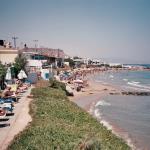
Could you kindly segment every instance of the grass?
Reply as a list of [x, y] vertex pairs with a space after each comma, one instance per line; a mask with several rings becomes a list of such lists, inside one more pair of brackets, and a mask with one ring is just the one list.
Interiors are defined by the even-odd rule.
[[59, 88], [58, 89], [54, 88], [46, 87], [41, 88], [36, 88], [32, 90], [32, 94], [34, 95], [34, 99], [31, 104], [31, 108], [30, 113], [32, 116], [33, 120], [29, 126], [13, 140], [12, 144], [7, 148], [10, 150], [69, 150], [101, 150], [99, 149], [106, 150], [126, 150], [130, 149], [125, 143], [122, 139], [117, 138], [112, 132], [108, 130], [95, 119], [72, 102], [68, 100], [66, 96], [64, 91]]

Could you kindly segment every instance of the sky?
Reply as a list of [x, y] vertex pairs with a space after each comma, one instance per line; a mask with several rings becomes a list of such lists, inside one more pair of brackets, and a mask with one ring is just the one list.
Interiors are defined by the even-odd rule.
[[150, 63], [150, 0], [1, 0], [0, 5], [0, 39], [8, 40], [12, 42], [12, 36], [18, 37], [17, 42], [17, 46], [21, 46], [23, 42], [26, 43], [28, 47], [34, 47], [35, 43], [34, 40], [38, 40], [37, 44], [40, 47], [59, 48], [64, 50], [66, 54], [72, 56], [77, 55], [82, 57], [99, 58], [115, 62], [128, 63]]

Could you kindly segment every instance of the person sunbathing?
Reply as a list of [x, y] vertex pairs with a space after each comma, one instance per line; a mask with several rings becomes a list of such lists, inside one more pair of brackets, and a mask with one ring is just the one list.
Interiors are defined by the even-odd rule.
[[28, 89], [28, 85], [26, 84], [24, 84], [19, 80], [16, 81], [17, 87], [17, 89], [16, 93], [21, 93]]
[[28, 86], [27, 86], [23, 84], [19, 86], [18, 85], [18, 89], [23, 92], [28, 89]]
[[0, 108], [0, 119], [5, 117], [6, 115], [6, 110], [4, 108]]
[[9, 86], [7, 86], [2, 93], [1, 97], [4, 98], [10, 98], [13, 93], [11, 90], [11, 87]]
[[16, 94], [13, 92], [15, 91], [11, 91], [11, 87], [9, 86], [7, 86], [3, 92], [2, 91], [1, 98], [6, 102], [15, 102], [16, 100]]

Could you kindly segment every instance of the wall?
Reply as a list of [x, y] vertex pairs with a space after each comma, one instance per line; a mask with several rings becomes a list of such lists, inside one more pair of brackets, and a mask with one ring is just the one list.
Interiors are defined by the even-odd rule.
[[14, 49], [7, 49], [3, 48], [5, 49], [0, 49], [0, 60], [3, 64], [8, 63], [6, 64], [12, 63], [16, 60], [15, 59], [18, 55], [18, 50]]

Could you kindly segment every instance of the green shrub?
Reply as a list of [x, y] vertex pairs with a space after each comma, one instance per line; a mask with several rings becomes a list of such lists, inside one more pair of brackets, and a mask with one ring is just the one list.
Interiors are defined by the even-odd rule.
[[66, 88], [65, 83], [60, 82], [54, 79], [50, 79], [49, 81], [50, 85], [51, 88], [62, 89], [64, 91], [66, 91]]
[[92, 139], [84, 141], [79, 144], [79, 149], [82, 150], [101, 150], [101, 142], [99, 140], [95, 139]]
[[[101, 150], [128, 150], [130, 149], [123, 140], [118, 138], [108, 130], [101, 124], [95, 119], [86, 112], [80, 108], [75, 104], [73, 102], [69, 101], [67, 97], [62, 91], [59, 87], [57, 88], [36, 88], [32, 90], [32, 94], [34, 95], [34, 99], [31, 104], [31, 108], [30, 112], [33, 119], [30, 125], [22, 133], [15, 137], [14, 141], [12, 143], [8, 148], [8, 150]], [[57, 82], [54, 82], [54, 85], [58, 85]]]

